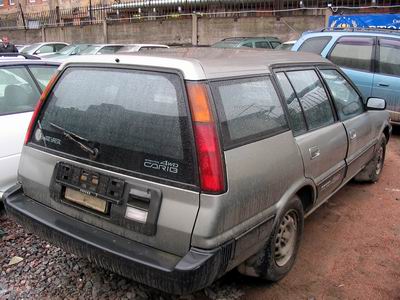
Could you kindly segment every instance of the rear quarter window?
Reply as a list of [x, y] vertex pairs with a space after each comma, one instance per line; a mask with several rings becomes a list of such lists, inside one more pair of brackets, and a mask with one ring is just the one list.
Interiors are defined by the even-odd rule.
[[47, 66], [35, 65], [31, 65], [29, 66], [28, 66], [32, 74], [38, 83], [41, 89], [44, 90], [44, 89], [57, 69], [57, 66]]
[[278, 133], [288, 129], [288, 127], [282, 106], [269, 76], [244, 79], [239, 79], [216, 82], [212, 83], [212, 92], [215, 99], [220, 123], [222, 128], [224, 144], [225, 147], [231, 147], [243, 143], [250, 142], [255, 139], [264, 137]]
[[313, 37], [305, 40], [301, 46], [299, 47], [299, 51], [306, 52], [314, 53], [317, 54], [321, 54], [321, 53], [332, 38], [328, 36], [322, 36], [320, 37]]
[[84, 143], [98, 148], [99, 154], [94, 162], [123, 169], [192, 184], [194, 180], [193, 143], [189, 119], [186, 106], [182, 79], [176, 74], [170, 73], [122, 69], [71, 67], [64, 72], [46, 102], [47, 104], [41, 115], [40, 120], [44, 139], [37, 134], [33, 134], [33, 142], [43, 146], [88, 160], [88, 155], [76, 144], [67, 139], [52, 123], [90, 141]]
[[8, 67], [0, 67], [0, 116], [5, 115], [25, 112], [33, 110], [40, 96], [40, 92], [32, 78], [25, 67], [26, 66], [12, 66]]
[[374, 37], [341, 37], [337, 42], [329, 56], [329, 59], [334, 63], [342, 67], [347, 68], [355, 69], [370, 72], [372, 67], [372, 61], [374, 45]]

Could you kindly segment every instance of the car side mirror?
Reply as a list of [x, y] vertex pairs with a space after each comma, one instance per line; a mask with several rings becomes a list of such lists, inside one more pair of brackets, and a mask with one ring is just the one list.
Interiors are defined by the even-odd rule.
[[35, 54], [40, 54], [41, 52], [42, 51], [39, 50], [35, 51], [34, 55]]
[[372, 98], [368, 98], [367, 103], [366, 102], [367, 109], [372, 110], [385, 110], [386, 108], [386, 102], [384, 99], [380, 98], [370, 97]]

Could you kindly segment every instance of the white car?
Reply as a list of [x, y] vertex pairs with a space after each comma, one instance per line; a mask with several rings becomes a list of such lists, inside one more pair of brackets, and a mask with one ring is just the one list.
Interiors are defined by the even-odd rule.
[[69, 44], [62, 42], [46, 42], [42, 43], [35, 43], [23, 48], [20, 52], [25, 54], [34, 55], [40, 56], [44, 54], [54, 53], [59, 51], [65, 47], [69, 45]]
[[130, 44], [121, 48], [118, 52], [126, 52], [124, 53], [137, 52], [147, 50], [164, 48], [165, 49], [169, 48], [169, 46], [160, 44]]
[[88, 47], [79, 53], [78, 55], [90, 55], [109, 54], [113, 54], [115, 53], [125, 46], [125, 44], [92, 44], [92, 45]]
[[34, 60], [26, 59], [17, 55], [13, 58], [0, 58], [0, 139], [1, 143], [0, 152], [0, 203], [4, 192], [16, 182], [17, 178], [17, 170], [21, 151], [25, 135], [34, 109], [42, 91], [59, 65], [58, 63], [47, 62], [39, 60]]

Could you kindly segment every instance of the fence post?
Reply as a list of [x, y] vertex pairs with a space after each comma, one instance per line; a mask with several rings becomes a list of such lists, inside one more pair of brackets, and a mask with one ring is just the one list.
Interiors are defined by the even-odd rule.
[[198, 44], [198, 17], [196, 13], [193, 13], [191, 14], [192, 18], [192, 44], [193, 46], [197, 46]]
[[106, 43], [107, 45], [108, 41], [108, 28], [107, 21], [105, 18], [103, 21], [103, 35], [104, 43]]
[[46, 42], [46, 37], [45, 26], [43, 25], [42, 24], [41, 31], [42, 42]]

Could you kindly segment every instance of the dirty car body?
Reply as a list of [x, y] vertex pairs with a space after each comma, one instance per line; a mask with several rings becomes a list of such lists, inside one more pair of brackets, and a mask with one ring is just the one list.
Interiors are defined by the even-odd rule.
[[[186, 294], [205, 287], [228, 271], [247, 262], [242, 272], [277, 280], [289, 271], [295, 257], [297, 243], [290, 245], [276, 261], [278, 275], [268, 274], [250, 258], [260, 253], [272, 238], [278, 238], [276, 229], [283, 223], [300, 241], [303, 213], [307, 214], [321, 204], [365, 167], [374, 156], [381, 138], [391, 136], [387, 112], [367, 110], [354, 87], [335, 65], [313, 54], [272, 51], [267, 55], [262, 51], [219, 49], [186, 49], [139, 55], [120, 55], [81, 57], [62, 65], [56, 78], [51, 82], [41, 107], [35, 112], [23, 151], [19, 171], [19, 185], [7, 193], [6, 210], [23, 226], [67, 250], [87, 258], [101, 266], [148, 285], [171, 293]], [[348, 84], [356, 103], [345, 109], [352, 115], [344, 122], [339, 119], [326, 80]], [[314, 85], [302, 87], [302, 78], [315, 80]], [[299, 99], [303, 100], [305, 115], [295, 106]], [[288, 248], [292, 254], [287, 261], [282, 255]], [[298, 91], [288, 94], [291, 85]], [[348, 138], [347, 129], [354, 133]], [[315, 118], [318, 113], [326, 118]]]

